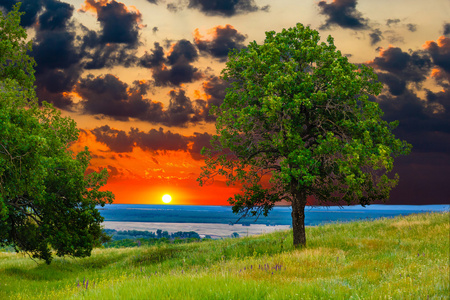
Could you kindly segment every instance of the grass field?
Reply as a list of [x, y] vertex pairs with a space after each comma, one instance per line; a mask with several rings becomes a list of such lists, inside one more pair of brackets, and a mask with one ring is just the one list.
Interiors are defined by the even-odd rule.
[[0, 253], [0, 299], [449, 299], [449, 284], [450, 214], [446, 213], [419, 214], [396, 218], [327, 225], [307, 228], [307, 246], [302, 249], [292, 249], [292, 232], [287, 231], [245, 238], [207, 241], [187, 244], [171, 244], [158, 246], [114, 249], [96, 249], [88, 259], [55, 258], [51, 265], [35, 262], [22, 254]]

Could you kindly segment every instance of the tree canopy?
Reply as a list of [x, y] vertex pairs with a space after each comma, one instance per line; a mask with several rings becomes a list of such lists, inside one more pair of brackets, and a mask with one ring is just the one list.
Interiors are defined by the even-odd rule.
[[48, 264], [52, 260], [52, 250], [59, 256], [67, 255], [82, 257], [90, 255], [93, 246], [97, 244], [103, 236], [100, 224], [103, 220], [95, 206], [111, 203], [114, 197], [111, 192], [99, 190], [107, 181], [107, 171], [95, 172], [85, 175], [91, 155], [87, 149], [75, 155], [68, 147], [78, 139], [78, 130], [74, 121], [67, 117], [62, 117], [60, 112], [51, 105], [45, 102], [39, 105], [34, 89], [34, 59], [28, 56], [28, 52], [31, 48], [31, 43], [26, 41], [26, 32], [20, 25], [19, 5], [14, 8], [6, 17], [0, 12], [0, 204], [0, 246], [13, 245], [17, 251], [24, 251], [34, 258], [44, 259]]
[[294, 28], [284, 29], [279, 33], [267, 32], [263, 45], [252, 41], [246, 48], [230, 52], [226, 67], [222, 72], [223, 78], [231, 83], [222, 105], [214, 110], [217, 134], [212, 141], [213, 149], [203, 149], [208, 156], [198, 181], [203, 184], [217, 175], [223, 176], [228, 184], [240, 184], [242, 188], [240, 193], [229, 199], [235, 213], [255, 215], [268, 214], [277, 201], [285, 201], [291, 204], [294, 236], [294, 245], [304, 245], [306, 241], [304, 223], [304, 210], [308, 197], [313, 197], [321, 204], [330, 202], [367, 205], [376, 200], [387, 200], [390, 190], [398, 183], [398, 175], [388, 176], [392, 170], [394, 157], [409, 153], [411, 146], [405, 142], [395, 138], [392, 130], [397, 126], [397, 122], [388, 123], [381, 118], [383, 114], [377, 103], [369, 98], [381, 93], [382, 87], [372, 69], [364, 65], [354, 65], [336, 49], [333, 38], [329, 36], [326, 43], [320, 41], [319, 33], [298, 23]]

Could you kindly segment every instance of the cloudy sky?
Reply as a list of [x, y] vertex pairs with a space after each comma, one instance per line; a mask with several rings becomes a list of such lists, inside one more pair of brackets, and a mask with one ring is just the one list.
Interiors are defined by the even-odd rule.
[[[262, 42], [267, 31], [292, 27], [299, 22], [318, 30], [323, 40], [332, 35], [338, 48], [354, 63], [364, 63], [372, 66], [386, 87], [376, 100], [385, 112], [385, 120], [400, 120], [396, 135], [414, 145], [412, 155], [397, 159], [395, 170], [400, 176], [400, 184], [391, 194], [390, 203], [403, 204], [449, 203], [450, 168], [450, 2], [446, 0], [378, 0], [302, 0], [23, 0], [21, 11], [26, 12], [21, 21], [33, 42], [33, 55], [37, 63], [36, 84], [39, 98], [52, 103], [77, 122], [81, 130], [79, 141], [72, 149], [79, 150], [87, 144], [93, 155], [91, 169], [109, 168], [110, 177], [107, 188], [116, 194], [116, 203], [160, 203], [164, 192], [173, 195], [173, 204], [198, 204], [221, 205], [236, 191], [219, 180], [207, 187], [199, 187], [196, 181], [203, 162], [200, 151], [214, 133], [214, 119], [208, 113], [211, 105], [221, 105], [227, 84], [219, 78], [230, 49], [243, 47], [252, 41]], [[0, 10], [7, 12], [17, 0], [0, 0]]]

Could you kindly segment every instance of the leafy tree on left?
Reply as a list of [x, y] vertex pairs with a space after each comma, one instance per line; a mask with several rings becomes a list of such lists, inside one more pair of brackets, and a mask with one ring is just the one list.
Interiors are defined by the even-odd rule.
[[78, 130], [73, 120], [63, 116], [52, 105], [45, 102], [39, 105], [34, 89], [34, 60], [27, 54], [31, 47], [31, 43], [26, 41], [26, 32], [20, 25], [19, 5], [5, 17], [0, 10], [0, 246], [13, 245], [16, 250], [28, 253], [31, 257], [41, 259], [50, 264], [53, 252], [58, 256], [70, 255], [76, 257], [89, 256], [92, 249], [106, 238], [102, 232], [101, 223], [103, 219], [95, 206], [113, 202], [114, 196], [110, 191], [99, 191], [109, 177], [106, 169], [85, 175], [90, 159], [88, 148], [76, 155], [67, 148], [78, 139]]

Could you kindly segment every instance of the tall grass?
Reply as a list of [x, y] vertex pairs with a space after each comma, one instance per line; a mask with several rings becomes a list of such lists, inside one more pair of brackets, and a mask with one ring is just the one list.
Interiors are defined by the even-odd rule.
[[0, 253], [0, 299], [297, 299], [449, 299], [449, 252], [450, 244], [449, 212], [445, 213], [420, 214], [404, 217], [319, 226], [307, 228], [307, 247], [300, 249], [292, 249], [292, 232], [286, 231], [245, 238], [210, 241], [186, 244], [172, 244], [149, 247], [110, 249], [96, 249], [91, 257], [83, 259], [56, 258], [50, 266], [34, 261], [20, 254]]

